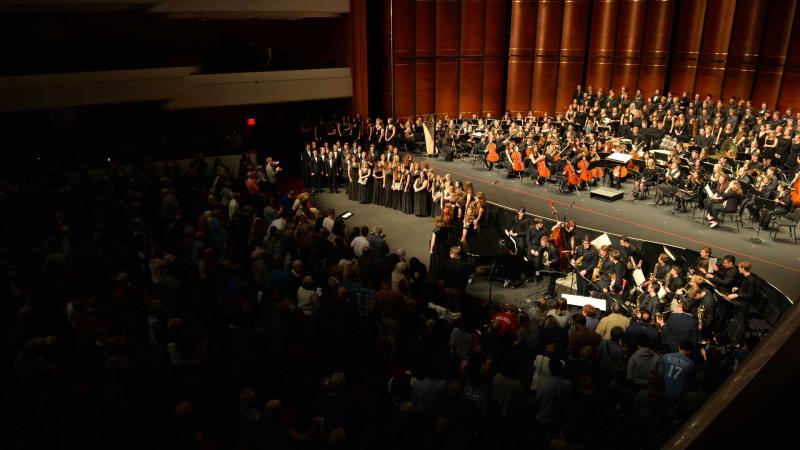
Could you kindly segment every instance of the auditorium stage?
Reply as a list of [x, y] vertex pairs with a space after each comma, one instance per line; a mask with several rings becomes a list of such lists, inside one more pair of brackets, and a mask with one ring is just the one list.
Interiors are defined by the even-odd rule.
[[[339, 194], [321, 193], [314, 194], [312, 203], [323, 212], [328, 208], [334, 208], [337, 215], [349, 210], [354, 215], [345, 221], [348, 229], [358, 226], [381, 226], [386, 236], [387, 243], [393, 251], [399, 247], [407, 251], [407, 258], [416, 257], [427, 265], [429, 261], [429, 244], [433, 228], [433, 217], [421, 218], [383, 207], [370, 204], [362, 204], [348, 199], [344, 189]], [[492, 282], [492, 302], [513, 304], [525, 310], [532, 306], [532, 301], [545, 293], [547, 286], [545, 282], [537, 283], [532, 281], [516, 289], [502, 287], [502, 283]], [[479, 271], [473, 283], [466, 288], [469, 293], [485, 299], [489, 299], [488, 267], [482, 267]], [[563, 287], [557, 286], [557, 292], [570, 291]]]
[[[763, 231], [760, 236], [765, 240], [764, 244], [751, 242], [750, 238], [757, 235], [754, 229], [746, 228], [737, 233], [735, 224], [726, 222], [716, 229], [709, 229], [700, 210], [692, 221], [691, 213], [670, 215], [671, 206], [654, 206], [647, 203], [653, 201], [652, 189], [648, 199], [634, 201], [629, 193], [632, 189], [632, 184], [622, 185], [626, 193], [624, 199], [611, 203], [590, 197], [588, 192], [560, 194], [555, 185], [537, 186], [527, 178], [523, 181], [505, 177], [504, 172], [488, 171], [479, 162], [473, 167], [471, 158], [449, 162], [437, 159], [428, 159], [429, 164], [440, 174], [449, 173], [456, 179], [473, 181], [476, 191], [485, 192], [488, 201], [514, 208], [525, 206], [529, 213], [552, 217], [547, 201], [554, 201], [560, 215], [573, 219], [578, 225], [619, 234], [627, 234], [633, 238], [654, 241], [697, 250], [704, 245], [712, 246], [714, 256], [720, 258], [728, 253], [734, 255], [738, 261], [749, 260], [753, 265], [754, 273], [764, 278], [793, 299], [800, 295], [800, 245], [795, 245], [783, 229], [776, 242]], [[749, 221], [745, 219], [745, 225], [749, 227]]]

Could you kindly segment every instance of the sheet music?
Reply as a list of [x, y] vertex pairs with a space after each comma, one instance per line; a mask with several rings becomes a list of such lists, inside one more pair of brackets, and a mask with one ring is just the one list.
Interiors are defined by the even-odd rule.
[[712, 271], [712, 267], [715, 267], [717, 264], [718, 258], [711, 257], [710, 259], [709, 257], [709, 264], [707, 268], [705, 269], [710, 272]]
[[677, 261], [675, 257], [672, 253], [666, 246], [662, 246], [663, 251], [669, 256], [672, 261]]
[[663, 286], [659, 289], [659, 290], [657, 294], [659, 298], [659, 299], [663, 299], [667, 293], [667, 292]]
[[606, 311], [606, 299], [599, 299], [588, 297], [563, 293], [560, 297], [566, 300], [568, 305], [580, 307], [582, 308], [584, 305], [589, 304], [602, 311]]
[[633, 278], [637, 286], [641, 286], [646, 280], [645, 276], [642, 270], [640, 269], [635, 269], [632, 273]]
[[604, 233], [593, 240], [591, 243], [595, 248], [599, 250], [601, 246], [606, 245], [611, 245], [611, 241], [607, 233]]
[[706, 193], [708, 197], [712, 197], [714, 194], [712, 190], [708, 184], [706, 184], [704, 188], [705, 192]]

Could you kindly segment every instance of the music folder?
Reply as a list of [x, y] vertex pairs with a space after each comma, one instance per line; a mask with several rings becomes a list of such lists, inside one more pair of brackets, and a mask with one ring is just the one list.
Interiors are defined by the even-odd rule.
[[677, 260], [673, 254], [666, 246], [662, 246], [663, 251], [667, 254], [672, 261], [677, 261]]
[[614, 152], [609, 155], [606, 159], [612, 161], [622, 164], [626, 164], [632, 159], [632, 155], [624, 153], [620, 153]]
[[640, 269], [636, 269], [632, 272], [632, 276], [637, 286], [641, 286], [646, 280], [645, 276], [642, 270]]
[[709, 185], [707, 183], [704, 188], [704, 190], [708, 197], [712, 197], [714, 194]]
[[606, 311], [606, 299], [599, 299], [577, 295], [562, 293], [561, 298], [565, 299], [568, 305], [582, 308], [584, 305], [589, 304], [601, 311]]
[[608, 245], [610, 246], [612, 244], [610, 239], [607, 233], [604, 233], [593, 240], [591, 243], [598, 251], [602, 245]]

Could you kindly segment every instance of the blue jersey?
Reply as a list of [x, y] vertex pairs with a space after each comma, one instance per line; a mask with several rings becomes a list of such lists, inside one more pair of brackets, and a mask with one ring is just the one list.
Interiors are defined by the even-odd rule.
[[664, 378], [665, 386], [665, 393], [670, 396], [675, 397], [679, 397], [682, 395], [684, 386], [688, 372], [693, 368], [694, 362], [692, 359], [680, 352], [663, 355], [661, 358], [661, 366]]

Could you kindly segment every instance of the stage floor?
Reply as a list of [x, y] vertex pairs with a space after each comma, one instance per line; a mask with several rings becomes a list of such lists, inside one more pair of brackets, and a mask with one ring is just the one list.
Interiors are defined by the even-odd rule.
[[735, 224], [727, 222], [716, 229], [709, 229], [700, 210], [692, 221], [691, 213], [672, 215], [670, 206], [656, 206], [647, 204], [653, 201], [652, 192], [648, 199], [635, 201], [630, 193], [632, 184], [623, 185], [624, 199], [611, 203], [598, 199], [590, 198], [588, 191], [560, 194], [555, 185], [538, 186], [528, 179], [522, 181], [505, 177], [504, 172], [489, 171], [479, 163], [473, 166], [471, 158], [449, 162], [437, 159], [428, 159], [429, 164], [440, 174], [451, 173], [455, 179], [472, 180], [476, 190], [485, 192], [487, 200], [513, 209], [524, 205], [529, 213], [552, 217], [547, 201], [554, 201], [560, 215], [573, 219], [578, 225], [641, 239], [659, 242], [697, 250], [704, 245], [712, 246], [714, 256], [720, 258], [727, 254], [735, 255], [737, 261], [748, 260], [753, 264], [753, 272], [764, 278], [793, 299], [800, 295], [800, 246], [789, 239], [784, 229], [775, 241], [764, 232], [760, 233], [765, 243], [753, 243], [750, 238], [756, 236], [756, 231], [748, 227], [737, 232]]

